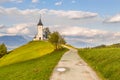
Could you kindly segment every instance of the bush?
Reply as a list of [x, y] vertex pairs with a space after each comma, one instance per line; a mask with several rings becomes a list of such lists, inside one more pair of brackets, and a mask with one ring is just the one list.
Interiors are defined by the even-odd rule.
[[5, 56], [3, 55], [7, 54], [7, 48], [4, 43], [2, 44], [0, 44], [0, 57]]

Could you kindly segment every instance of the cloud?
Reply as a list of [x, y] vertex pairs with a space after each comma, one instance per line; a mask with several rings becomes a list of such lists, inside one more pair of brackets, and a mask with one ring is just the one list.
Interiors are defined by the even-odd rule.
[[[8, 8], [0, 7], [0, 16], [2, 25], [4, 22], [6, 25], [6, 21], [11, 24], [11, 25], [16, 23], [17, 24], [21, 23], [34, 22], [38, 21], [38, 20], [40, 16], [41, 13], [42, 15], [46, 21], [45, 20], [46, 24], [48, 21], [48, 24], [55, 24], [54, 22], [55, 20], [56, 24], [60, 24], [62, 23], [67, 24], [69, 23], [64, 22], [72, 19], [79, 19], [83, 20], [84, 18], [89, 18], [90, 20], [91, 21], [86, 21], [84, 20], [85, 22], [83, 23], [91, 22], [94, 18], [92, 17], [97, 17], [98, 14], [96, 13], [91, 12], [79, 11], [75, 11], [69, 10], [71, 11], [60, 10], [56, 10], [40, 9], [28, 9], [22, 10], [15, 7], [11, 8]], [[77, 22], [73, 21], [70, 23], [69, 24], [74, 24], [72, 23], [77, 24], [75, 23]], [[52, 17], [52, 22], [51, 20]], [[56, 19], [57, 17], [57, 21]]]
[[53, 14], [57, 15], [58, 16], [67, 17], [71, 19], [76, 19], [89, 18], [99, 16], [97, 15], [99, 14], [90, 12], [78, 11], [69, 11], [57, 10], [59, 11], [55, 10], [50, 10], [50, 13]]
[[0, 29], [3, 29], [4, 27], [4, 25], [2, 24], [0, 24]]
[[1, 34], [0, 32], [0, 36], [4, 36]]
[[0, 7], [0, 16], [1, 20], [0, 21], [3, 25], [4, 22], [6, 25], [6, 21], [9, 23], [11, 23], [11, 25], [17, 23], [17, 24], [20, 23], [32, 22], [36, 22], [37, 19], [38, 21], [40, 14], [44, 15], [45, 13], [46, 15], [48, 10], [46, 9], [40, 9], [42, 10], [38, 9], [29, 9], [21, 10], [15, 7], [11, 8], [6, 8]]
[[0, 14], [2, 14], [14, 17], [15, 16], [21, 16], [19, 15], [24, 16], [22, 15], [27, 16], [29, 16], [35, 14], [43, 14], [52, 15], [56, 15], [62, 17], [66, 17], [72, 19], [76, 19], [89, 18], [98, 16], [98, 13], [90, 12], [80, 11], [76, 11], [68, 10], [70, 11], [60, 10], [55, 10], [41, 9], [42, 10], [38, 9], [30, 9], [22, 10], [15, 8], [17, 7], [10, 8], [6, 8], [0, 7]]
[[74, 44], [82, 42], [86, 43], [90, 43], [95, 45], [106, 44], [115, 43], [120, 41], [120, 32], [111, 32], [102, 30], [94, 29], [87, 28], [78, 26], [66, 26], [60, 25], [56, 25], [52, 27], [51, 28], [50, 26], [51, 30], [55, 31], [59, 31], [64, 37], [65, 35], [65, 40], [66, 38], [67, 42], [72, 42], [72, 41], [77, 43]]
[[56, 30], [60, 32], [62, 35], [69, 36], [82, 36], [91, 37], [95, 36], [108, 34], [108, 32], [106, 31], [99, 30], [95, 29], [91, 29], [83, 27], [77, 26], [70, 26], [58, 25], [54, 25], [52, 28], [52, 30], [56, 31]]
[[104, 22], [111, 23], [120, 23], [120, 14], [118, 14], [116, 15], [111, 17], [105, 20]]
[[76, 1], [74, 0], [72, 0], [72, 3], [76, 3]]
[[11, 26], [4, 25], [5, 27], [1, 29], [0, 30], [0, 34], [1, 36], [10, 35], [21, 35], [25, 37], [25, 36], [29, 37], [33, 36], [31, 37], [33, 38], [37, 32], [37, 27], [35, 23], [30, 23], [32, 22], [28, 23], [25, 23], [15, 24]]
[[21, 10], [15, 7], [11, 8], [6, 8], [0, 7], [0, 14], [9, 15], [9, 16], [14, 15], [18, 15], [16, 16], [22, 15], [26, 15], [24, 16], [32, 14], [30, 15], [32, 15], [36, 13], [36, 14], [40, 14], [41, 12], [41, 14], [46, 13], [47, 9], [40, 9], [42, 10], [36, 9], [31, 9]]
[[0, 3], [11, 2], [21, 3], [25, 0], [0, 0]]
[[62, 5], [62, 1], [58, 1], [60, 2], [56, 2], [55, 5], [58, 6]]
[[21, 3], [25, 0], [10, 0], [12, 2]]
[[10, 34], [29, 34], [30, 30], [29, 32], [28, 26], [30, 25], [26, 24], [18, 24], [14, 26], [7, 29], [7, 33]]
[[38, 3], [38, 0], [32, 0], [32, 3]]

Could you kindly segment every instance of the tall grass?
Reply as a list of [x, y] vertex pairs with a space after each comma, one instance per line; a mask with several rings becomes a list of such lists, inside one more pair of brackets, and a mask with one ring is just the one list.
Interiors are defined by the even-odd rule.
[[50, 54], [45, 55], [39, 58], [33, 59], [26, 61], [13, 64], [6, 66], [0, 67], [0, 80], [49, 80], [51, 74], [54, 68], [57, 64], [61, 57], [67, 50], [68, 49], [61, 49], [63, 50], [55, 51]]
[[103, 48], [99, 49], [79, 49], [79, 54], [92, 68], [97, 71], [100, 76], [101, 76], [103, 80], [120, 80], [120, 48]]

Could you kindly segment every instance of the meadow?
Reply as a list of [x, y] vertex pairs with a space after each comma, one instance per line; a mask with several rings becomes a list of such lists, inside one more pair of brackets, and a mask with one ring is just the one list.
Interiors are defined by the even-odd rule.
[[79, 49], [79, 54], [88, 64], [88, 65], [92, 67], [102, 79], [103, 80], [120, 80], [120, 48], [99, 48], [95, 49]]

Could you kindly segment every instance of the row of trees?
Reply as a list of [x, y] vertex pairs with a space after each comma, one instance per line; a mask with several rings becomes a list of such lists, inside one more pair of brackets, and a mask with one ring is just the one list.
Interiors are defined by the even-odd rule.
[[0, 58], [6, 54], [7, 54], [7, 48], [4, 43], [2, 44], [0, 44]]
[[48, 41], [52, 43], [54, 46], [56, 51], [57, 50], [62, 48], [62, 44], [66, 44], [66, 43], [65, 39], [61, 36], [59, 32], [55, 31], [55, 32], [49, 34]]

